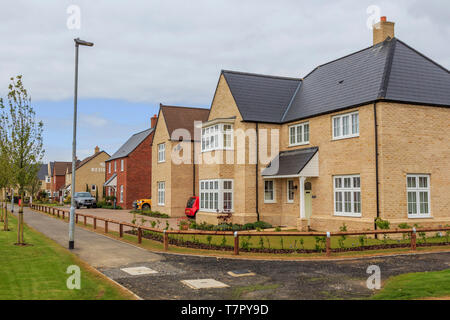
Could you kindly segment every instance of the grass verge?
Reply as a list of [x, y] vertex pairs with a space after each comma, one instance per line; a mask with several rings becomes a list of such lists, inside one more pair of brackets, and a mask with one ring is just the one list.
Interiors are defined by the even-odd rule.
[[419, 299], [431, 297], [437, 297], [450, 296], [450, 268], [444, 271], [413, 273], [405, 274], [389, 278], [381, 291], [373, 296], [372, 299], [381, 300], [404, 300]]
[[[129, 293], [93, 270], [73, 254], [50, 239], [25, 225], [24, 232], [25, 241], [31, 245], [20, 247], [15, 245], [17, 233], [17, 219], [9, 214], [9, 225], [11, 232], [0, 231], [0, 271], [0, 300], [112, 300], [133, 299], [134, 297]], [[69, 265], [78, 265], [81, 270], [81, 289], [68, 290], [66, 283], [69, 276], [66, 272]]]

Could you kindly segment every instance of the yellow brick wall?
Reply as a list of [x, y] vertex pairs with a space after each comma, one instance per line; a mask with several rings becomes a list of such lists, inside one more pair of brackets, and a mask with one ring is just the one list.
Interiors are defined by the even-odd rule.
[[[388, 103], [378, 103], [377, 108], [379, 123], [380, 161], [380, 206], [381, 216], [395, 225], [406, 221], [410, 226], [416, 223], [422, 226], [436, 226], [450, 224], [450, 129], [450, 109], [444, 108]], [[431, 219], [408, 219], [407, 210], [406, 174], [430, 174]]]
[[[110, 156], [106, 153], [102, 152], [85, 164], [76, 170], [76, 183], [75, 192], [86, 192], [86, 184], [88, 184], [90, 190], [92, 185], [96, 185], [98, 189], [98, 197], [100, 202], [103, 198], [103, 185], [105, 182], [105, 161], [108, 160]], [[91, 191], [92, 196], [96, 196], [95, 191]]]

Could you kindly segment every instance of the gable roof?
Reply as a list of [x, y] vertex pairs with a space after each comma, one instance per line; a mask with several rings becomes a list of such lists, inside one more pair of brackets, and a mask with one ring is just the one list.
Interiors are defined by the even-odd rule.
[[356, 106], [384, 100], [429, 105], [450, 106], [450, 74], [448, 70], [434, 62], [396, 38], [388, 38], [383, 42], [322, 65], [316, 68], [303, 79], [281, 78], [259, 75], [252, 75], [227, 71], [223, 72], [244, 121], [251, 121], [275, 123], [285, 123], [318, 115], [337, 111]]
[[[312, 148], [307, 148], [280, 152], [278, 156], [262, 171], [262, 176], [270, 177], [271, 176], [293, 176], [298, 175], [318, 151], [317, 146]], [[273, 163], [277, 163], [278, 161], [278, 166], [273, 166]]]
[[127, 156], [137, 148], [154, 130], [154, 128], [151, 128], [140, 132], [133, 135], [106, 161], [110, 161], [115, 159], [122, 158]]
[[66, 172], [68, 168], [70, 172], [71, 170], [72, 162], [67, 162], [55, 161], [54, 163], [53, 170], [53, 174], [58, 176], [67, 174], [66, 173]]
[[100, 151], [84, 159], [78, 163], [77, 164], [76, 169], [78, 169], [90, 161], [95, 158], [102, 153], [104, 153], [109, 156], [109, 154], [104, 151]]
[[174, 130], [182, 128], [188, 130], [191, 136], [191, 142], [194, 138], [194, 122], [199, 121], [203, 122], [208, 121], [209, 109], [177, 106], [169, 106], [160, 104], [160, 109], [163, 114], [168, 132], [170, 137], [171, 137]]
[[41, 164], [41, 165], [37, 174], [39, 180], [45, 180], [45, 178], [48, 174], [48, 164]]
[[282, 117], [292, 98], [301, 83], [301, 78], [296, 78], [280, 77], [223, 70], [222, 73], [225, 78], [244, 121], [278, 122]]

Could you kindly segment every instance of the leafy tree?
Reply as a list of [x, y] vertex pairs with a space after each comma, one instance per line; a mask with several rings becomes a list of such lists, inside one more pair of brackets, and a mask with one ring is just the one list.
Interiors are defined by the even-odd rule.
[[[40, 190], [41, 185], [41, 181], [39, 179], [37, 174], [30, 177], [30, 182], [25, 188], [25, 189], [28, 193], [33, 200], [35, 196], [37, 196]], [[41, 165], [43, 164], [39, 164], [39, 168]]]
[[2, 116], [4, 122], [8, 144], [8, 149], [11, 160], [10, 165], [10, 170], [12, 174], [12, 184], [18, 187], [19, 197], [22, 200], [19, 208], [18, 219], [18, 244], [24, 245], [23, 228], [23, 209], [25, 190], [30, 186], [37, 175], [42, 158], [44, 154], [42, 132], [43, 134], [43, 122], [37, 122], [35, 112], [31, 104], [31, 99], [23, 84], [21, 74], [10, 80], [7, 106], [1, 102], [2, 107], [5, 111]]
[[1, 208], [1, 219], [4, 223], [4, 231], [8, 231], [7, 197], [6, 198], [6, 193], [11, 184], [11, 172], [10, 168], [11, 160], [9, 151], [9, 147], [7, 131], [6, 129], [7, 125], [7, 117], [4, 116], [5, 109], [3, 106], [3, 101], [0, 97], [0, 186]]

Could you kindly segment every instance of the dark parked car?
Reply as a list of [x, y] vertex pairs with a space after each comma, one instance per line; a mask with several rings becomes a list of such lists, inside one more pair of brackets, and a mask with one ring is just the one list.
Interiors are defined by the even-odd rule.
[[84, 206], [88, 208], [96, 207], [96, 200], [94, 197], [93, 198], [89, 192], [76, 192], [74, 196], [75, 204], [76, 208], [79, 209], [79, 208]]

